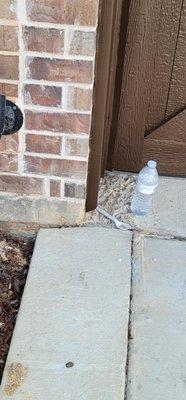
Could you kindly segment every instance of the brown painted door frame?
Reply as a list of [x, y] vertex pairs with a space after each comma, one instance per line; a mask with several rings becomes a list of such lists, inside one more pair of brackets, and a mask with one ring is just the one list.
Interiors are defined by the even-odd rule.
[[[86, 211], [94, 210], [97, 206], [97, 201], [99, 189], [100, 178], [104, 173], [106, 167], [111, 125], [114, 99], [117, 98], [117, 91], [115, 85], [115, 79], [117, 74], [118, 78], [122, 73], [118, 67], [118, 52], [120, 39], [123, 43], [123, 50], [119, 56], [121, 59], [124, 55], [125, 40], [127, 29], [130, 0], [100, 0], [98, 29], [97, 40], [97, 53], [95, 69], [95, 78], [93, 111], [90, 141], [90, 151], [88, 167], [86, 206]], [[121, 28], [121, 19], [122, 21], [122, 31]]]

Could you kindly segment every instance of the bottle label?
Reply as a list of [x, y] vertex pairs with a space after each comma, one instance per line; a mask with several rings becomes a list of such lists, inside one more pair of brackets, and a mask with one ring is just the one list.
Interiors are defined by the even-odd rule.
[[137, 190], [141, 193], [149, 195], [154, 193], [155, 189], [156, 189], [157, 185], [150, 186], [142, 184], [143, 183], [139, 182], [137, 184]]

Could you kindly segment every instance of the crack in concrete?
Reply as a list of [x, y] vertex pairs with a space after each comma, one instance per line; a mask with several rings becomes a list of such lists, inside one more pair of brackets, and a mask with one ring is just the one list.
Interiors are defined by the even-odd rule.
[[127, 400], [128, 394], [129, 373], [130, 363], [131, 339], [132, 340], [133, 340], [132, 329], [132, 309], [133, 289], [133, 279], [134, 265], [134, 261], [133, 257], [134, 255], [134, 251], [136, 238], [136, 234], [137, 233], [133, 232], [131, 243], [131, 271], [130, 290], [130, 294], [129, 309], [128, 328], [128, 338], [127, 351], [127, 355], [125, 369], [125, 385], [124, 400]]

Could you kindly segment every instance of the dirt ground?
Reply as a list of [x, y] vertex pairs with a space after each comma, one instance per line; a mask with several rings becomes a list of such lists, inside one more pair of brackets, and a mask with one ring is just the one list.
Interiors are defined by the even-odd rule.
[[2, 374], [4, 367], [16, 319], [19, 308], [22, 295], [25, 284], [34, 243], [31, 241], [5, 236], [1, 232], [0, 237], [0, 382], [1, 380]]

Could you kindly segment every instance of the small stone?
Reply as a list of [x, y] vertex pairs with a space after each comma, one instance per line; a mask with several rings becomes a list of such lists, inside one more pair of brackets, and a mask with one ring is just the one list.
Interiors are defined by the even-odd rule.
[[66, 364], [66, 368], [71, 368], [75, 365], [74, 364], [73, 362], [69, 362]]

